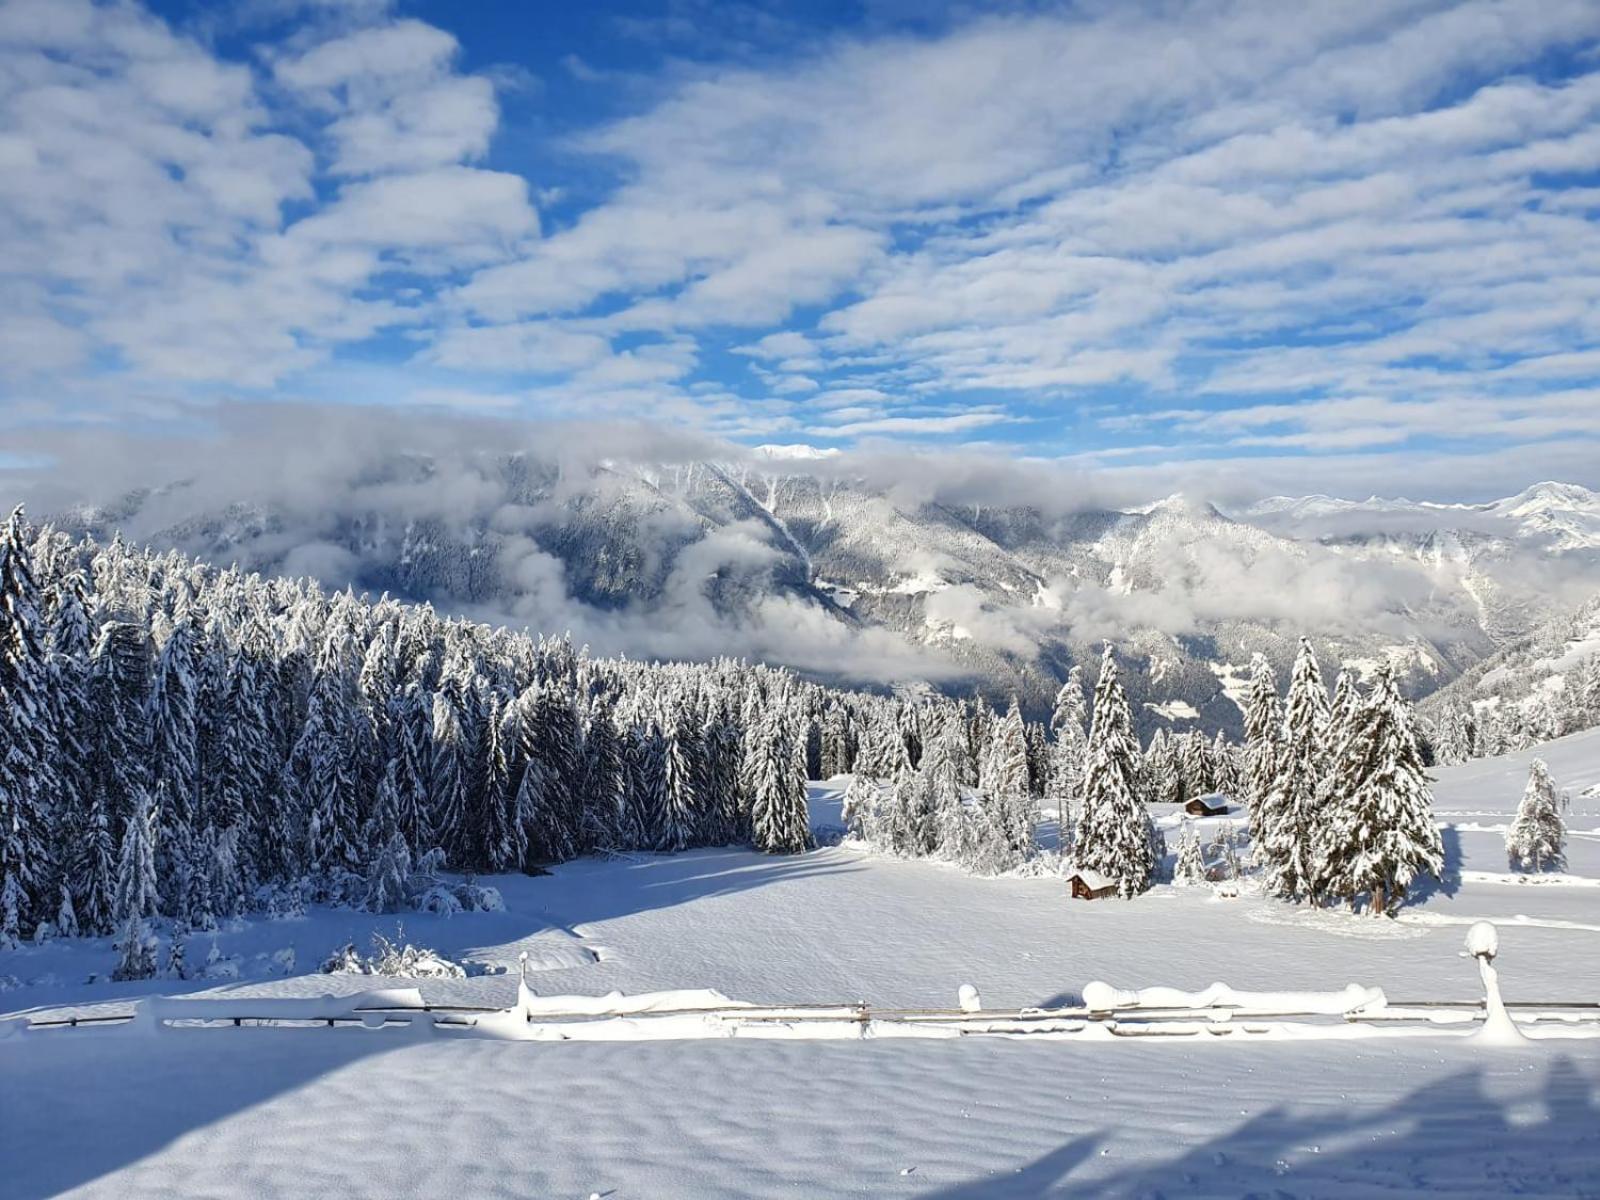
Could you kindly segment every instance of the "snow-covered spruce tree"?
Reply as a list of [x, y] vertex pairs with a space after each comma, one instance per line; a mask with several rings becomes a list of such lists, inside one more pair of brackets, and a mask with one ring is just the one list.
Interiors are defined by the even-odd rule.
[[[628, 739], [626, 759], [628, 770], [628, 808], [630, 824], [638, 830], [639, 840], [636, 849], [655, 849], [662, 838], [664, 825], [665, 791], [664, 741], [659, 726], [653, 717], [647, 714], [640, 714], [631, 727]], [[750, 755], [746, 753], [746, 765], [748, 769]]]
[[482, 778], [471, 792], [463, 841], [462, 868], [473, 872], [502, 872], [521, 868], [526, 850], [526, 835], [512, 781], [512, 758], [520, 754], [521, 724], [517, 704], [505, 705], [498, 694], [491, 696], [485, 727]]
[[1180, 837], [1173, 877], [1173, 883], [1178, 886], [1189, 887], [1203, 885], [1206, 881], [1204, 860], [1202, 855], [1198, 833], [1192, 822], [1185, 819]]
[[305, 863], [320, 876], [331, 881], [340, 872], [357, 870], [361, 863], [360, 815], [357, 791], [359, 776], [354, 757], [353, 736], [360, 713], [353, 700], [349, 676], [350, 652], [349, 634], [341, 621], [332, 621], [317, 660], [305, 726], [292, 754], [291, 767], [300, 810], [306, 814]]
[[[159, 803], [148, 794], [141, 794], [136, 800], [135, 810], [126, 823], [119, 855], [113, 905], [116, 917], [122, 921], [145, 918], [156, 914], [159, 903], [156, 848], [158, 839]], [[164, 790], [164, 783], [157, 791]]]
[[1158, 729], [1152, 737], [1143, 757], [1141, 774], [1144, 781], [1145, 795], [1150, 802], [1182, 804], [1186, 798], [1183, 778], [1173, 742], [1164, 730]]
[[55, 741], [49, 692], [50, 674], [41, 610], [41, 593], [32, 570], [32, 545], [18, 507], [0, 532], [0, 948], [32, 935], [37, 924], [53, 915], [57, 897], [46, 889], [57, 873], [47, 856], [52, 848], [49, 804], [54, 794]]
[[858, 771], [852, 774], [841, 804], [841, 820], [849, 833], [867, 839], [872, 810], [876, 804], [881, 784], [876, 780]]
[[583, 830], [581, 784], [581, 728], [568, 683], [564, 680], [551, 679], [535, 692], [532, 713], [524, 712], [523, 718], [528, 730], [525, 748], [530, 758], [538, 758], [545, 767], [545, 804], [553, 821], [565, 831], [566, 858], [589, 850], [582, 840]]
[[391, 758], [380, 780], [372, 814], [364, 834], [364, 841], [371, 848], [363, 907], [372, 912], [388, 912], [397, 909], [405, 897], [413, 855], [399, 824], [402, 802], [398, 763]]
[[112, 980], [118, 982], [135, 981], [154, 978], [156, 974], [156, 941], [149, 933], [146, 921], [138, 916], [129, 916], [123, 924], [117, 947], [120, 952], [119, 962], [112, 972]]
[[1116, 881], [1119, 894], [1128, 899], [1148, 889], [1153, 871], [1150, 819], [1138, 792], [1139, 747], [1133, 735], [1131, 710], [1118, 676], [1113, 648], [1106, 646], [1096, 687], [1075, 847], [1076, 863]]
[[1410, 707], [1398, 691], [1392, 664], [1385, 664], [1378, 672], [1370, 693], [1345, 734], [1332, 775], [1323, 825], [1327, 846], [1322, 858], [1323, 893], [1354, 904], [1359, 896], [1370, 896], [1372, 913], [1381, 915], [1404, 899], [1407, 887], [1421, 874], [1438, 878], [1443, 864], [1443, 846], [1433, 819], [1429, 781], [1414, 737]]
[[694, 767], [700, 749], [693, 728], [693, 718], [684, 697], [680, 693], [667, 697], [662, 720], [663, 737], [662, 754], [664, 801], [661, 849], [677, 852], [701, 841], [701, 787]]
[[836, 699], [829, 703], [824, 714], [821, 731], [821, 778], [830, 778], [849, 773], [853, 767], [848, 722], [845, 709]]
[[1269, 793], [1277, 775], [1283, 719], [1275, 675], [1265, 656], [1258, 654], [1253, 657], [1251, 683], [1244, 713], [1245, 755], [1242, 780], [1245, 794], [1242, 798], [1249, 808], [1251, 836], [1258, 845], [1263, 835], [1261, 822], [1266, 813]]
[[[54, 819], [50, 826], [53, 845], [48, 857], [55, 870], [53, 890], [58, 899], [55, 921], [59, 932], [68, 937], [80, 931], [109, 932], [110, 891], [114, 873], [115, 853], [108, 814], [96, 803], [91, 747], [94, 737], [89, 681], [93, 641], [84, 574], [77, 569], [61, 574], [52, 592], [47, 624], [47, 642], [50, 708], [56, 759]], [[63, 910], [70, 905], [73, 930], [68, 934]], [[77, 913], [87, 903], [93, 912], [80, 922]]]
[[984, 780], [984, 802], [989, 811], [991, 823], [1004, 844], [1005, 856], [1014, 863], [1028, 856], [1034, 847], [1034, 830], [1037, 820], [1037, 806], [1030, 784], [1024, 725], [1017, 699], [1013, 697], [1005, 716], [992, 724]]
[[440, 844], [432, 823], [431, 800], [432, 760], [431, 756], [434, 707], [432, 697], [420, 683], [414, 680], [406, 683], [402, 691], [390, 701], [389, 744], [388, 761], [395, 765], [396, 777], [397, 827], [414, 854], [420, 854]]
[[1514, 819], [1507, 830], [1506, 847], [1509, 863], [1513, 870], [1536, 872], [1564, 870], [1566, 864], [1565, 853], [1566, 831], [1562, 811], [1566, 806], [1566, 796], [1559, 792], [1544, 760], [1536, 758], [1531, 762], [1528, 781]]
[[1216, 860], [1221, 878], [1228, 880], [1236, 880], [1241, 876], [1242, 865], [1238, 851], [1240, 838], [1232, 822], [1225, 822], [1218, 826], [1210, 847], [1212, 856]]
[[1310, 640], [1302, 636], [1292, 673], [1275, 775], [1259, 810], [1251, 812], [1255, 828], [1254, 853], [1269, 892], [1291, 900], [1315, 895], [1320, 873], [1318, 858], [1319, 833], [1323, 820], [1319, 802], [1326, 766], [1329, 704], [1318, 663]]
[[1210, 747], [1200, 731], [1192, 731], [1184, 736], [1179, 757], [1179, 768], [1183, 777], [1186, 797], [1191, 797], [1211, 794], [1216, 788], [1216, 778]]
[[[602, 696], [592, 696], [580, 712], [580, 734], [579, 793], [583, 798], [585, 833], [581, 840], [594, 849], [617, 850], [623, 846], [624, 793], [622, 750], [609, 702]], [[514, 786], [523, 764], [519, 760], [514, 764], [513, 779]]]
[[430, 769], [428, 823], [447, 855], [458, 852], [472, 770], [471, 751], [463, 725], [458, 689], [446, 686], [432, 696], [432, 733], [429, 752]]
[[391, 700], [398, 688], [400, 668], [399, 657], [399, 618], [391, 607], [381, 619], [374, 614], [376, 624], [370, 641], [364, 651], [356, 685], [356, 699], [362, 720], [355, 738], [357, 764], [360, 775], [358, 790], [362, 796], [375, 796], [393, 738], [389, 727], [392, 717]]
[[1340, 732], [1350, 727], [1362, 704], [1362, 698], [1354, 678], [1349, 672], [1342, 670], [1337, 674], [1329, 709], [1329, 725], [1333, 735], [1336, 739]]
[[1239, 756], [1236, 748], [1229, 744], [1224, 733], [1219, 729], [1210, 749], [1211, 788], [1237, 802], [1242, 789], [1240, 777]]
[[197, 711], [199, 650], [192, 616], [186, 607], [180, 611], [157, 656], [149, 700], [150, 758], [152, 781], [161, 799], [161, 820], [167, 835], [162, 839], [158, 869], [166, 891], [165, 910], [187, 919], [195, 916], [189, 909], [196, 898], [196, 848], [193, 840], [203, 826], [199, 806], [199, 724]]
[[775, 710], [769, 710], [755, 728], [746, 758], [747, 779], [746, 786], [750, 794], [753, 841], [756, 849], [768, 853], [798, 853], [812, 846], [803, 760], [785, 718]]
[[[251, 880], [275, 875], [282, 869], [281, 856], [293, 833], [283, 826], [279, 803], [282, 778], [269, 709], [273, 674], [266, 660], [270, 653], [258, 640], [235, 647], [229, 658], [220, 704], [211, 715], [216, 734], [212, 752], [214, 822], [222, 829], [235, 831], [241, 869], [247, 872]], [[249, 630], [253, 638], [260, 638], [259, 626]]]
[[918, 773], [925, 778], [929, 803], [934, 815], [935, 838], [939, 853], [950, 861], [970, 866], [977, 849], [977, 830], [980, 824], [974, 811], [979, 806], [969, 802], [964, 785], [964, 759], [967, 753], [967, 736], [964, 723], [957, 713], [950, 713], [927, 742]]
[[539, 753], [536, 742], [538, 703], [537, 693], [531, 688], [517, 701], [522, 707], [521, 731], [524, 763], [514, 802], [514, 810], [524, 830], [526, 860], [533, 864], [568, 861], [576, 855], [576, 831], [569, 823], [560, 795], [560, 786], [547, 757]]
[[1087, 714], [1085, 694], [1081, 667], [1074, 665], [1069, 671], [1066, 681], [1058, 691], [1054, 702], [1050, 723], [1051, 735], [1058, 740], [1065, 734], [1080, 740], [1086, 738]]
[[707, 794], [705, 804], [709, 825], [706, 838], [715, 845], [747, 842], [750, 836], [748, 808], [741, 793], [742, 761], [741, 738], [736, 719], [724, 704], [719, 704], [717, 713], [712, 719], [704, 739]]

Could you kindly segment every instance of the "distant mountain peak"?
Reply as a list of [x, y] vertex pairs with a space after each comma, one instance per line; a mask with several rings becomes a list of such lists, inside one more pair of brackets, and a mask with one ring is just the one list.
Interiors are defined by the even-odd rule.
[[1495, 502], [1489, 508], [1511, 515], [1552, 508], [1579, 508], [1600, 511], [1600, 495], [1580, 485], [1553, 481], [1542, 481], [1532, 485], [1518, 494]]
[[834, 457], [840, 453], [839, 449], [818, 447], [805, 444], [762, 444], [754, 448], [755, 453], [774, 460], [796, 461], [824, 459]]
[[1207, 519], [1225, 519], [1220, 511], [1211, 503], [1182, 492], [1175, 492], [1146, 506], [1128, 510], [1132, 513], [1149, 516], [1163, 515]]

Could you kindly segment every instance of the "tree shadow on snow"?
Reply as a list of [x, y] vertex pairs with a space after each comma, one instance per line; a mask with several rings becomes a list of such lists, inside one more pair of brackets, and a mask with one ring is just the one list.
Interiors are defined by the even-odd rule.
[[530, 881], [532, 886], [507, 895], [507, 905], [521, 910], [523, 902], [553, 925], [571, 931], [580, 926], [731, 895], [766, 886], [817, 877], [847, 874], [865, 869], [865, 865], [844, 856], [808, 854], [789, 856], [762, 855], [748, 850], [731, 848], [631, 856], [621, 861], [581, 860], [555, 868], [550, 876]]
[[[1583, 1070], [1564, 1054], [1550, 1063], [1537, 1094], [1520, 1089], [1512, 1100], [1499, 1100], [1486, 1089], [1484, 1070], [1477, 1066], [1423, 1085], [1387, 1107], [1354, 1111], [1293, 1109], [1279, 1105], [1157, 1164], [1146, 1160], [1121, 1169], [1076, 1171], [1118, 1153], [1110, 1130], [1091, 1131], [1071, 1139], [1009, 1175], [999, 1174], [922, 1194], [921, 1200], [1001, 1200], [1074, 1195], [1121, 1197], [1304, 1197], [1431, 1194], [1486, 1196], [1506, 1194], [1600, 1195], [1600, 1072]], [[1159, 1128], [1163, 1106], [1153, 1097], [1147, 1129]], [[1227, 1096], [1217, 1096], [1216, 1110], [1229, 1111]]]
[[[124, 1029], [38, 1031], [11, 1039], [0, 1050], [0, 1108], [6, 1128], [0, 1139], [0, 1192], [10, 1200], [41, 1200], [93, 1182], [147, 1158], [181, 1138], [298, 1089], [365, 1058], [417, 1044], [418, 1034], [396, 1028], [372, 1030], [349, 1026], [336, 1028], [169, 1030], [151, 1035]], [[181, 1193], [181, 1184], [171, 1180], [171, 1193]]]
[[1425, 903], [1432, 895], [1456, 896], [1461, 886], [1461, 873], [1463, 865], [1463, 852], [1461, 834], [1454, 826], [1446, 826], [1440, 830], [1443, 849], [1443, 864], [1440, 877], [1437, 881], [1426, 877], [1418, 880], [1411, 890], [1410, 903]]

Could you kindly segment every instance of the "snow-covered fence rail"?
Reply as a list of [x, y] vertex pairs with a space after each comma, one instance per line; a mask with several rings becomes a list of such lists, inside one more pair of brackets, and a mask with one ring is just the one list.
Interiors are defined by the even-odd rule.
[[716, 1038], [848, 1039], [886, 1037], [945, 1038], [979, 1036], [1050, 1038], [1146, 1037], [1329, 1038], [1388, 1036], [1461, 1036], [1461, 1030], [1442, 1027], [1468, 1023], [1500, 1043], [1522, 1042], [1521, 1026], [1546, 1025], [1545, 1037], [1600, 1037], [1600, 1002], [1503, 1004], [1491, 965], [1498, 944], [1491, 927], [1473, 926], [1466, 951], [1478, 961], [1487, 992], [1485, 1001], [1390, 1003], [1382, 989], [1353, 984], [1331, 992], [1251, 992], [1216, 983], [1198, 992], [1162, 987], [1127, 990], [1097, 980], [1084, 987], [1082, 1003], [1065, 1007], [985, 1010], [975, 987], [962, 986], [956, 1009], [888, 1009], [857, 1003], [762, 1005], [736, 1000], [709, 989], [595, 996], [537, 996], [522, 975], [515, 1004], [503, 1010], [427, 1005], [415, 987], [303, 998], [220, 996], [145, 999], [131, 1016], [71, 1016], [58, 1020], [23, 1018], [0, 1022], [0, 1037], [24, 1029], [118, 1023], [147, 1031], [265, 1025], [285, 1027], [360, 1025], [374, 1030], [396, 1027], [515, 1040], [682, 1040]]

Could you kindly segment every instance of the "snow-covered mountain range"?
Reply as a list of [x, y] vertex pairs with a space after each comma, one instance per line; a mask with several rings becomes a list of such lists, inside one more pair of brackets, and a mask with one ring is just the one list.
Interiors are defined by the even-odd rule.
[[1285, 671], [1299, 635], [1312, 634], [1325, 663], [1368, 673], [1387, 658], [1399, 662], [1409, 692], [1425, 696], [1600, 591], [1600, 495], [1573, 485], [1546, 483], [1492, 504], [1460, 505], [1375, 499], [1275, 498], [1231, 514], [1179, 495], [1133, 511], [957, 501], [859, 479], [832, 461], [769, 448], [740, 463], [560, 465], [526, 453], [451, 459], [399, 456], [310, 499], [276, 497], [196, 510], [180, 487], [135, 494], [112, 506], [78, 511], [75, 520], [102, 535], [121, 527], [138, 539], [257, 569], [314, 574], [331, 586], [388, 591], [457, 611], [574, 636], [601, 651], [664, 656], [748, 655], [855, 682], [978, 686], [998, 701], [1014, 690], [1035, 713], [1046, 706], [1072, 664], [1092, 665], [1104, 638], [1123, 646], [1130, 691], [1146, 725], [1235, 729], [1251, 656], [1261, 652]]
[[1242, 515], [1257, 525], [1299, 536], [1357, 537], [1406, 530], [1425, 533], [1468, 533], [1538, 544], [1556, 552], [1600, 550], [1600, 495], [1578, 485], [1544, 481], [1516, 495], [1476, 506], [1372, 497], [1360, 502], [1321, 495], [1298, 497], [1276, 496], [1257, 502]]

